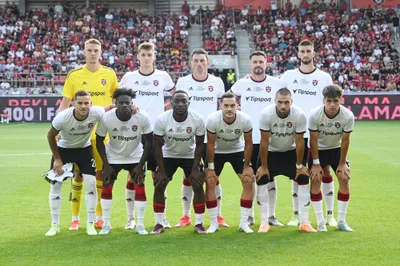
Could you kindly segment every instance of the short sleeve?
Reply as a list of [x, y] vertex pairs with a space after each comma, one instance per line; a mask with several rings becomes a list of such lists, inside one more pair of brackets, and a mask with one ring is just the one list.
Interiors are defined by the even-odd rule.
[[64, 112], [60, 112], [60, 113], [56, 115], [52, 122], [52, 124], [53, 128], [54, 128], [59, 131], [61, 131], [63, 128], [64, 116]]
[[328, 84], [326, 85], [332, 85], [333, 83], [333, 81], [331, 75], [327, 74], [327, 80]]
[[62, 96], [72, 100], [74, 97], [74, 91], [73, 78], [71, 76], [72, 73], [70, 72], [67, 76], [66, 81], [65, 79], [64, 87], [62, 92]]
[[241, 96], [241, 92], [239, 88], [240, 86], [237, 85], [239, 81], [238, 81], [234, 83], [230, 90], [231, 90], [231, 92], [235, 94], [237, 96]]
[[104, 115], [100, 121], [99, 121], [96, 131], [96, 135], [97, 135], [101, 137], [105, 137], [107, 133], [106, 121], [105, 120], [106, 117]]
[[300, 112], [297, 120], [298, 120], [296, 124], [296, 129], [295, 129], [297, 134], [301, 134], [306, 132], [307, 130], [307, 119], [305, 114], [302, 110], [302, 112]]
[[220, 98], [221, 98], [224, 93], [225, 93], [225, 86], [221, 78], [218, 78], [218, 88], [217, 86], [218, 92], [217, 97]]
[[215, 118], [215, 114], [210, 114], [212, 115], [209, 115], [207, 119], [206, 126], [207, 131], [209, 131], [209, 132], [214, 134], [216, 133]]
[[183, 85], [182, 78], [179, 78], [175, 86], [176, 90], [185, 90], [183, 87]]
[[157, 118], [154, 125], [154, 135], [160, 136], [164, 136], [164, 119], [164, 114], [160, 114]]
[[204, 136], [206, 132], [205, 126], [204, 119], [200, 116], [197, 122], [196, 136]]
[[265, 109], [261, 112], [261, 114], [259, 120], [259, 129], [262, 131], [268, 132], [271, 131], [270, 123], [269, 119], [268, 114]]
[[112, 79], [112, 83], [110, 89], [110, 97], [113, 98], [113, 95], [115, 91], [118, 87], [118, 80], [116, 74], [114, 70], [111, 71]]
[[150, 117], [147, 113], [143, 113], [143, 122], [142, 120], [143, 125], [142, 125], [143, 127], [142, 134], [149, 134], [153, 131], [152, 129], [152, 125]]
[[244, 133], [247, 133], [253, 130], [252, 122], [250, 116], [244, 113], [243, 114], [243, 127], [242, 129]]
[[129, 72], [125, 73], [127, 74], [124, 74], [120, 81], [120, 87], [123, 88], [129, 88], [128, 84], [127, 83], [127, 77], [129, 74]]
[[165, 82], [166, 84], [164, 90], [166, 91], [170, 91], [175, 88], [175, 85], [172, 80], [171, 76], [167, 73], [165, 71]]
[[317, 112], [313, 111], [312, 111], [309, 116], [308, 121], [308, 129], [313, 132], [318, 131], [318, 125]]
[[288, 71], [284, 72], [285, 73], [281, 76], [280, 81], [283, 83], [284, 87], [288, 87], [286, 83], [287, 72]]
[[343, 130], [345, 133], [349, 133], [353, 131], [354, 129], [354, 115], [350, 110], [349, 113], [349, 117], [346, 122], [343, 128]]

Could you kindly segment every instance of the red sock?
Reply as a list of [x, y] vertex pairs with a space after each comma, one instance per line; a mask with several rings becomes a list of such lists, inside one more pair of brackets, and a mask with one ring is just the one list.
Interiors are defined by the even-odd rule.
[[193, 203], [194, 210], [196, 214], [203, 214], [205, 211], [205, 202], [202, 203], [194, 204]]
[[146, 199], [145, 186], [143, 185], [144, 186], [139, 186], [135, 184], [135, 192], [136, 190], [135, 197], [135, 201], [146, 201]]
[[191, 185], [190, 181], [186, 178], [183, 178], [183, 180], [182, 184], [185, 186], [191, 186]]
[[104, 187], [103, 185], [102, 189], [102, 193], [101, 197], [102, 199], [111, 200], [112, 198], [112, 193], [113, 185], [111, 184], [109, 184], [108, 187]]
[[216, 208], [217, 206], [217, 200], [214, 200], [210, 201], [206, 201], [206, 204], [208, 209], [212, 208]]
[[153, 203], [153, 209], [155, 213], [164, 213], [165, 208], [165, 204]]
[[346, 194], [339, 192], [338, 193], [338, 201], [348, 202], [350, 197], [350, 194]]
[[311, 201], [318, 202], [318, 201], [322, 201], [322, 194], [320, 190], [317, 194], [315, 194], [311, 193]]
[[126, 188], [128, 190], [135, 190], [135, 186], [134, 183], [127, 181]]
[[333, 180], [332, 175], [328, 175], [330, 176], [323, 176], [322, 179], [322, 183], [329, 183], [333, 182]]
[[219, 178], [216, 183], [216, 185], [219, 185], [220, 183]]
[[240, 206], [244, 208], [252, 208], [252, 202], [254, 201], [250, 200], [241, 199], [240, 202]]

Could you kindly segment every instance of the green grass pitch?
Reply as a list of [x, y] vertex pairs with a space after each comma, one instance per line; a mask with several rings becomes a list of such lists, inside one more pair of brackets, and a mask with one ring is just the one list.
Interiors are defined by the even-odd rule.
[[[299, 232], [293, 227], [274, 228], [267, 234], [248, 234], [238, 233], [240, 184], [231, 167], [227, 165], [220, 179], [223, 190], [223, 215], [231, 227], [221, 229], [217, 234], [201, 236], [193, 233], [193, 227], [178, 229], [170, 229], [161, 235], [140, 236], [123, 229], [126, 219], [124, 196], [125, 172], [121, 173], [115, 185], [112, 218], [113, 232], [107, 236], [88, 237], [85, 233], [84, 224], [79, 232], [69, 232], [68, 227], [71, 219], [68, 199], [69, 182], [64, 183], [61, 219], [61, 234], [51, 237], [44, 236], [50, 225], [48, 198], [49, 185], [40, 175], [49, 168], [50, 151], [45, 137], [50, 124], [16, 124], [0, 125], [0, 178], [1, 182], [0, 205], [0, 265], [207, 265], [270, 265], [397, 265], [400, 257], [400, 186], [398, 180], [400, 176], [400, 122], [356, 122], [351, 144], [349, 157], [352, 171], [351, 196], [347, 220], [356, 232], [352, 233], [339, 232], [332, 228], [326, 233], [310, 234]], [[182, 214], [180, 196], [182, 172], [178, 172], [168, 187], [167, 218], [173, 226]], [[292, 215], [291, 186], [287, 178], [278, 177], [278, 190], [277, 217], [286, 224]], [[150, 231], [154, 225], [151, 179], [146, 179], [148, 203], [145, 220], [146, 228]], [[86, 220], [85, 203], [80, 214], [82, 222]], [[316, 226], [315, 216], [312, 207], [310, 213], [311, 222]], [[259, 214], [253, 229], [257, 230], [259, 225]], [[206, 212], [205, 227], [209, 226], [209, 220]], [[335, 187], [337, 193], [337, 181]]]

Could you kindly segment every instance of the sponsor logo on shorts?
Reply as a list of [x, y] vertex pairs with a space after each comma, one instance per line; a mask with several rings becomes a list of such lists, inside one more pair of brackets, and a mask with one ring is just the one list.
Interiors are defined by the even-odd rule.
[[272, 98], [258, 97], [252, 96], [248, 96], [250, 97], [245, 97], [246, 99], [246, 101], [259, 102], [271, 102], [272, 100]]
[[301, 89], [294, 89], [293, 92], [294, 94], [298, 93], [296, 94], [307, 95], [311, 95], [316, 96], [316, 92], [314, 91], [309, 91]]

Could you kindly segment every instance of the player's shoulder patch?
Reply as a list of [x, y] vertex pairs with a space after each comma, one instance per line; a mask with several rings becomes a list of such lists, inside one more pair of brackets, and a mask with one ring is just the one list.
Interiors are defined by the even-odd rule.
[[75, 74], [84, 69], [82, 68], [84, 67], [80, 67], [78, 68], [77, 68], [73, 70], [70, 71], [67, 76], [67, 80], [69, 78], [71, 74], [75, 73]]

